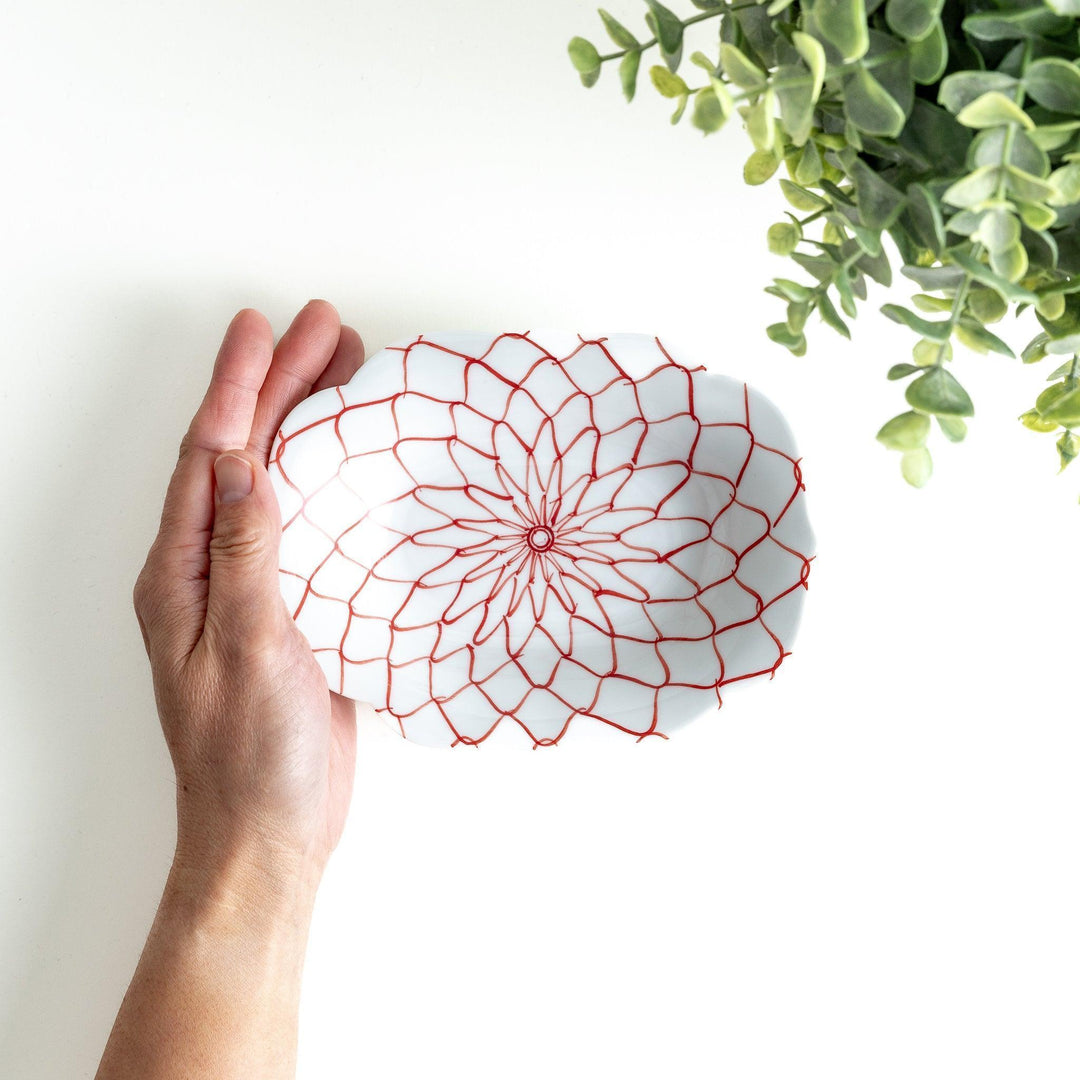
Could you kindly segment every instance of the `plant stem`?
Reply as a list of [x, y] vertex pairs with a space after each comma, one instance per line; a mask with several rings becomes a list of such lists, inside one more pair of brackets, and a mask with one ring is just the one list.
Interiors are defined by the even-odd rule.
[[[970, 273], [965, 272], [964, 280], [958, 287], [954, 296], [948, 323], [948, 337], [938, 346], [937, 357], [933, 367], [941, 367], [944, 362], [945, 351], [962, 314], [973, 280]], [[977, 243], [972, 246], [971, 256], [979, 260], [984, 250], [982, 244]]]
[[[735, 11], [745, 8], [758, 6], [756, 2], [745, 2], [734, 5], [727, 5], [702, 12], [681, 21], [684, 28], [697, 23], [724, 15], [729, 11]], [[632, 49], [627, 49], [600, 57], [602, 62], [620, 58], [632, 51], [639, 51], [643, 52], [657, 44], [657, 39], [654, 37]]]
[[798, 221], [800, 228], [812, 223], [823, 216], [827, 213], [827, 208], [823, 208], [816, 211], [805, 218]]
[[[731, 12], [759, 7], [757, 0], [742, 0], [742, 2], [723, 5], [680, 20], [684, 28], [697, 23], [722, 16]], [[626, 49], [599, 57], [602, 62], [618, 59], [633, 51], [643, 52], [657, 44], [657, 39], [654, 37], [631, 49]]]
[[[902, 49], [894, 49], [868, 59], [863, 59], [827, 68], [825, 81], [844, 76], [860, 67], [871, 69], [881, 65], [888, 61], [907, 55], [907, 51]], [[768, 81], [758, 88], [747, 90], [733, 96], [732, 101], [737, 102], [759, 96], [767, 89], [789, 89], [814, 84], [813, 74], [782, 79], [775, 79]]]
[[[1014, 123], [1008, 123], [1002, 146], [1001, 165], [1009, 166], [1013, 146], [1018, 125]], [[1006, 174], [1003, 167], [995, 194], [995, 201], [1001, 201], [1005, 196], [1005, 190]], [[1025, 96], [1025, 89], [1021, 81], [1014, 92], [1014, 101], [1019, 108], [1023, 108]], [[1032, 42], [1029, 38], [1025, 44], [1021, 70], [1026, 70], [1031, 57], [1032, 47]]]

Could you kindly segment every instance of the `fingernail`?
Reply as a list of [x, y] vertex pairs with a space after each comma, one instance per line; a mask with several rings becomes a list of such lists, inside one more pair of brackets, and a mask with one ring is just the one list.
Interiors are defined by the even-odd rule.
[[224, 454], [215, 459], [214, 468], [217, 498], [220, 503], [230, 503], [238, 501], [250, 494], [253, 488], [254, 478], [252, 467], [247, 460], [234, 455]]

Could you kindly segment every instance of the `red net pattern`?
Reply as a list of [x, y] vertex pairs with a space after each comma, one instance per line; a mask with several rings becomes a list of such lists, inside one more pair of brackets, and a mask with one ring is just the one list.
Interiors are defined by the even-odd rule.
[[634, 336], [583, 340], [550, 350], [525, 333], [494, 337], [457, 336], [392, 347], [370, 359], [349, 385], [316, 393], [290, 414], [275, 441], [270, 468], [283, 516], [281, 571], [283, 594], [335, 690], [376, 706], [408, 737], [431, 744], [472, 745], [524, 734], [534, 746], [552, 745], [582, 728], [637, 737], [658, 735], [720, 700], [722, 687], [774, 672], [788, 653], [812, 559], [801, 469], [787, 427], [772, 404], [740, 382], [678, 363], [656, 339]]

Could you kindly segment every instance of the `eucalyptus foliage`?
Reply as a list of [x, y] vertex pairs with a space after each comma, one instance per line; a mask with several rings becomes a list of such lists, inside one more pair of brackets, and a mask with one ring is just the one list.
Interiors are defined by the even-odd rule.
[[[769, 250], [794, 260], [801, 279], [779, 277], [765, 290], [785, 303], [785, 318], [767, 327], [768, 336], [798, 356], [806, 352], [806, 325], [812, 314], [845, 337], [870, 280], [888, 286], [898, 255], [901, 273], [918, 288], [910, 307], [886, 303], [881, 312], [916, 335], [912, 362], [893, 365], [887, 378], [905, 382], [906, 410], [884, 423], [876, 438], [900, 454], [902, 476], [919, 488], [933, 471], [927, 443], [933, 420], [948, 441], [962, 441], [974, 403], [952, 370], [954, 340], [978, 353], [1015, 354], [988, 326], [1030, 310], [1039, 326], [1020, 357], [1027, 364], [1055, 356], [1061, 362], [1020, 422], [1033, 431], [1054, 434], [1062, 470], [1080, 450], [1080, 314], [1080, 0], [691, 0], [698, 12], [683, 18], [654, 0], [645, 0], [646, 33], [634, 33], [604, 10], [599, 14], [615, 49], [605, 53], [580, 36], [570, 41], [569, 55], [585, 86], [595, 85], [605, 64], [615, 64], [626, 100], [634, 98], [645, 53], [657, 52], [647, 77], [657, 92], [675, 103], [672, 124], [689, 114], [690, 123], [708, 135], [738, 115], [754, 145], [742, 171], [747, 184], [763, 184], [785, 167], [779, 186], [790, 208], [767, 232]], [[719, 41], [688, 56], [694, 75], [682, 64], [688, 27], [714, 19]]]

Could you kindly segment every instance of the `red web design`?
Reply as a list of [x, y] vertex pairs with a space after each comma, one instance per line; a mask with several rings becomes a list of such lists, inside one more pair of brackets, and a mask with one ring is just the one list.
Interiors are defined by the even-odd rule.
[[[720, 691], [731, 683], [774, 673], [789, 652], [767, 621], [771, 607], [807, 583], [812, 557], [781, 541], [778, 528], [804, 490], [799, 460], [780, 448], [754, 439], [749, 389], [743, 383], [739, 418], [712, 422], [697, 415], [697, 368], [679, 365], [656, 338], [659, 364], [637, 381], [625, 372], [605, 338], [582, 340], [567, 356], [555, 357], [527, 334], [502, 334], [476, 357], [423, 338], [387, 351], [401, 357], [400, 389], [386, 396], [351, 401], [341, 386], [318, 396], [327, 406], [317, 418], [279, 432], [270, 464], [276, 482], [296, 495], [282, 531], [310, 525], [326, 542], [306, 565], [281, 564], [293, 615], [310, 640], [333, 689], [349, 695], [354, 672], [374, 664], [387, 689], [364, 695], [406, 735], [422, 713], [429, 742], [433, 722], [444, 725], [445, 745], [479, 745], [504, 724], [516, 725], [537, 747], [557, 744], [575, 722], [604, 725], [638, 738], [663, 734], [663, 711], [675, 691]], [[383, 527], [385, 550], [358, 554], [349, 545], [375, 506], [330, 529], [311, 505], [316, 496], [336, 482], [363, 501], [363, 462], [388, 453], [410, 482], [392, 501], [426, 515], [422, 529]], [[341, 458], [333, 476], [313, 490], [302, 491], [290, 471], [306, 439], [330, 426]], [[410, 374], [410, 356], [420, 347], [462, 367], [465, 394], [443, 396]], [[388, 408], [398, 433], [387, 445], [358, 451], [348, 439], [364, 409]], [[754, 505], [745, 480], [755, 455], [766, 455], [791, 489], [769, 494], [771, 511]], [[753, 632], [771, 642], [768, 659], [749, 670], [730, 671], [724, 656], [739, 633]], [[450, 416], [448, 434], [397, 429], [407, 396]], [[702, 461], [699, 442], [721, 433], [746, 439], [738, 460]], [[573, 375], [585, 349], [607, 363], [609, 377], [587, 389]], [[658, 417], [650, 403], [650, 381], [663, 377], [668, 392], [678, 379], [678, 409]], [[655, 431], [686, 433], [677, 456], [642, 455]], [[763, 582], [744, 572], [764, 544], [784, 571]], [[508, 378], [499, 349], [536, 349], [523, 377]], [[363, 592], [392, 584], [399, 599], [386, 611], [364, 612]], [[341, 614], [332, 641], [308, 608], [317, 603], [338, 605]], [[351, 590], [320, 588], [320, 573], [330, 564], [349, 567]], [[536, 432], [516, 430], [511, 413], [523, 396], [536, 410]], [[529, 388], [558, 376], [566, 391], [554, 407]], [[431, 643], [426, 656], [400, 651], [397, 642], [425, 630]], [[482, 483], [461, 466], [465, 455], [488, 464]], [[418, 447], [429, 466], [442, 472], [438, 483], [418, 474]], [[713, 495], [705, 510], [693, 494], [704, 483]], [[615, 438], [625, 450], [617, 460], [602, 451]], [[741, 522], [729, 531], [745, 540], [734, 545], [724, 518]], [[415, 556], [423, 572], [401, 573]], [[426, 678], [422, 699], [417, 698], [418, 671]], [[484, 394], [469, 392], [482, 376]], [[429, 590], [443, 598], [431, 609]]]

